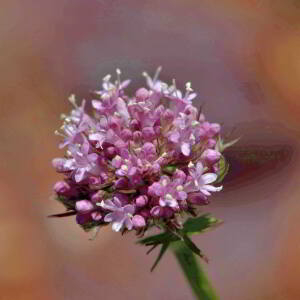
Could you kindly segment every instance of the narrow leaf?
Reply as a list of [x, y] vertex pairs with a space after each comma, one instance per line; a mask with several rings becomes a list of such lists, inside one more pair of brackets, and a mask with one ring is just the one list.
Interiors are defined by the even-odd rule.
[[200, 257], [206, 262], [208, 263], [208, 259], [203, 253], [193, 242], [188, 236], [183, 236], [184, 241], [187, 247], [193, 252]]
[[160, 251], [157, 258], [156, 259], [152, 267], [151, 268], [151, 272], [153, 271], [159, 262], [166, 251], [168, 249], [169, 243], [165, 243], [163, 244], [162, 245]]
[[172, 249], [175, 256], [185, 276], [185, 277], [193, 291], [198, 300], [217, 300], [219, 299], [212, 287], [200, 265], [199, 265], [195, 256], [191, 250], [187, 247], [185, 243], [181, 241], [178, 241], [171, 244], [170, 248]]
[[137, 243], [147, 245], [152, 245], [157, 244], [174, 241], [178, 240], [179, 238], [173, 235], [174, 234], [166, 233], [167, 232], [155, 235], [138, 240]]
[[60, 217], [64, 217], [76, 215], [76, 212], [74, 211], [68, 211], [64, 213], [53, 214], [48, 216], [49, 218]]
[[201, 216], [196, 218], [190, 218], [184, 223], [182, 231], [185, 234], [197, 234], [202, 232], [221, 223], [222, 221], [217, 219], [213, 217], [212, 218], [210, 214], [205, 214]]

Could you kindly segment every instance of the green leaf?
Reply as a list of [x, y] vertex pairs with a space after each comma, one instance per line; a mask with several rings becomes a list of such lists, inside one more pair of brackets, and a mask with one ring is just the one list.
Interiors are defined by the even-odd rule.
[[233, 140], [227, 143], [223, 143], [225, 142], [220, 138], [218, 139], [217, 146], [217, 150], [222, 153], [224, 150], [232, 146], [237, 143], [240, 139], [241, 137], [238, 138]]
[[198, 300], [217, 300], [219, 299], [212, 287], [204, 272], [201, 267], [198, 263], [196, 258], [192, 251], [183, 241], [178, 241], [171, 244], [170, 247], [172, 249], [175, 256], [185, 276], [185, 277], [193, 291]]
[[196, 218], [190, 218], [184, 223], [182, 231], [185, 234], [197, 234], [201, 233], [206, 230], [217, 225], [221, 223], [221, 220], [219, 220], [213, 217], [212, 218], [210, 214], [205, 214], [201, 216]]
[[189, 237], [185, 235], [186, 236], [183, 236], [184, 241], [186, 245], [190, 250], [203, 259], [204, 259], [205, 262], [208, 262], [208, 259], [202, 252], [193, 242]]
[[163, 233], [155, 235], [138, 240], [137, 243], [147, 245], [161, 244], [162, 243], [175, 241], [180, 239], [179, 238], [173, 234], [168, 232], [164, 232], [166, 233]]
[[219, 162], [219, 174], [217, 180], [214, 182], [217, 183], [222, 182], [224, 178], [227, 174], [229, 170], [229, 163], [225, 160], [224, 156], [221, 156], [221, 158]]
[[161, 259], [164, 254], [168, 248], [170, 243], [166, 242], [167, 243], [163, 243], [161, 247], [160, 251], [157, 258], [156, 259], [152, 267], [151, 268], [151, 272], [153, 271]]
[[171, 175], [176, 171], [177, 167], [176, 165], [166, 165], [168, 166], [164, 166], [162, 170], [163, 170], [164, 173]]

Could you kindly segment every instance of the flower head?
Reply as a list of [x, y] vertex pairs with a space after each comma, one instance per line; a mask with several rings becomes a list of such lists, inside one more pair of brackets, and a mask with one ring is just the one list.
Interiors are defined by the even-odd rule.
[[131, 81], [120, 79], [121, 72], [117, 69], [117, 80], [112, 83], [110, 74], [104, 77], [101, 90], [94, 92], [97, 98], [92, 100], [93, 116], [86, 113], [84, 100], [79, 107], [73, 95], [69, 99], [74, 108], [69, 115], [63, 115], [63, 125], [57, 134], [64, 137], [59, 147], [66, 150], [64, 157], [53, 159], [53, 165], [57, 171], [64, 174], [65, 180], [55, 183], [54, 190], [59, 199], [67, 208], [77, 214], [77, 222], [86, 229], [95, 226], [101, 226], [110, 223], [114, 231], [136, 230], [143, 233], [158, 220], [168, 226], [175, 224], [182, 213], [194, 213], [195, 206], [207, 204], [212, 192], [220, 191], [223, 187], [214, 185], [220, 174], [220, 164], [223, 158], [219, 145], [220, 138], [220, 125], [216, 123], [209, 123], [191, 102], [198, 95], [192, 91], [191, 84], [187, 83], [185, 92], [180, 91], [176, 86], [175, 79], [170, 85], [158, 79], [160, 67], [152, 78], [145, 72], [147, 87], [140, 88], [131, 96], [126, 95], [125, 89]]

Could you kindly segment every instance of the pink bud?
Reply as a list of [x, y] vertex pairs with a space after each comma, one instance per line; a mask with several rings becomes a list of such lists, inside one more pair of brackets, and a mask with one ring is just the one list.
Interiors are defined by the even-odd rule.
[[207, 144], [206, 144], [208, 148], [214, 148], [216, 144], [216, 140], [212, 138], [210, 138], [209, 140], [208, 138]]
[[214, 123], [210, 124], [210, 126], [209, 133], [213, 136], [214, 136], [220, 133], [220, 129], [221, 129], [220, 125], [216, 123]]
[[173, 175], [174, 180], [175, 179], [179, 179], [183, 181], [185, 181], [186, 177], [185, 171], [184, 173], [182, 170], [176, 169], [176, 170]]
[[155, 132], [153, 128], [154, 127], [144, 127], [142, 130], [142, 132], [144, 139], [150, 141], [154, 139], [156, 135], [155, 136]]
[[136, 202], [136, 206], [139, 207], [145, 207], [143, 206], [147, 205], [148, 201], [148, 197], [146, 195], [142, 195], [138, 197], [137, 197], [135, 201]]
[[77, 201], [75, 207], [76, 205], [76, 210], [79, 212], [86, 212], [92, 210], [94, 207], [92, 203], [90, 201], [86, 200], [79, 200], [81, 201]]
[[136, 228], [140, 228], [145, 226], [146, 224], [144, 217], [140, 215], [135, 215], [132, 219], [133, 226]]
[[115, 181], [115, 187], [118, 189], [124, 189], [128, 188], [128, 179], [123, 177], [124, 178], [120, 178]]
[[128, 141], [128, 140], [132, 139], [132, 131], [128, 129], [123, 129], [121, 133], [121, 136], [124, 141]]
[[139, 130], [140, 126], [140, 124], [138, 120], [134, 119], [131, 121], [130, 122], [130, 126], [129, 124], [130, 128], [130, 129], [135, 130]]
[[60, 181], [56, 182], [53, 188], [56, 193], [59, 194], [63, 195], [68, 193], [71, 189], [70, 185], [64, 181]]
[[105, 153], [106, 157], [111, 159], [112, 158], [116, 155], [116, 148], [114, 147], [109, 147], [105, 149]]
[[98, 221], [102, 219], [102, 214], [101, 216], [100, 212], [95, 211], [94, 213], [93, 211], [91, 215], [93, 220]]
[[151, 216], [156, 217], [161, 217], [163, 214], [163, 210], [160, 206], [156, 206], [152, 208], [150, 212]]
[[143, 88], [139, 88], [136, 92], [136, 94], [135, 94], [138, 101], [145, 101], [149, 96], [149, 91], [147, 89]]
[[142, 137], [142, 133], [139, 131], [135, 131], [133, 134], [133, 139], [135, 142], [139, 142], [140, 141]]
[[102, 201], [105, 194], [105, 191], [101, 190], [97, 191], [99, 192], [94, 193], [91, 197], [91, 201], [94, 203], [101, 202], [101, 199]]
[[160, 135], [161, 131], [161, 126], [155, 126], [154, 129], [155, 135], [158, 136]]
[[101, 178], [93, 176], [91, 176], [87, 179], [89, 180], [89, 184], [92, 185], [97, 185], [101, 184], [102, 180], [101, 182]]
[[144, 209], [142, 210], [138, 213], [146, 219], [150, 217], [151, 217], [150, 211], [148, 209]]
[[172, 110], [168, 109], [167, 108], [163, 114], [163, 118], [165, 122], [170, 123], [174, 120], [174, 112]]
[[193, 193], [195, 194], [190, 194], [188, 198], [188, 202], [193, 204], [200, 205], [205, 205], [209, 204], [209, 202], [206, 196], [200, 193]]
[[220, 152], [219, 152], [215, 150], [209, 149], [207, 149], [203, 152], [202, 157], [203, 159], [210, 164], [213, 164], [219, 161], [221, 156]]

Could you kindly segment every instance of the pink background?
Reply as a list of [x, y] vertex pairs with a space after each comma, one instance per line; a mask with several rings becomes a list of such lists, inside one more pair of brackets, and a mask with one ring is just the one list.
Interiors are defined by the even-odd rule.
[[[107, 228], [102, 231], [94, 242], [70, 219], [46, 219], [47, 214], [60, 212], [64, 208], [50, 199], [53, 184], [60, 176], [51, 168], [51, 159], [62, 154], [57, 148], [58, 139], [53, 133], [60, 125], [59, 114], [71, 109], [66, 100], [70, 92], [91, 100], [90, 91], [98, 87], [103, 76], [119, 67], [125, 76], [136, 78], [131, 87], [136, 88], [143, 83], [142, 70], [153, 72], [158, 65], [163, 65], [162, 79], [170, 80], [175, 77], [179, 86], [190, 80], [200, 96], [195, 102], [198, 107], [202, 103], [209, 120], [224, 123], [224, 134], [235, 128], [234, 137], [242, 135], [242, 141], [229, 155], [234, 164], [223, 192], [213, 197], [211, 205], [203, 209], [224, 220], [224, 224], [214, 231], [195, 238], [198, 245], [210, 257], [210, 263], [204, 266], [222, 300], [245, 300], [266, 299], [279, 300], [300, 299], [299, 277], [300, 273], [299, 201], [300, 63], [300, 2], [295, 0], [167, 0], [163, 1], [79, 0], [26, 1], [11, 0], [1, 2], [0, 17], [0, 257], [0, 300], [12, 300], [146, 299], [194, 299], [171, 253], [166, 255], [154, 273], [148, 272], [156, 254], [145, 256], [146, 249], [135, 245], [134, 234], [123, 237]], [[255, 152], [262, 162], [250, 162]], [[251, 151], [246, 155], [240, 151]]]

